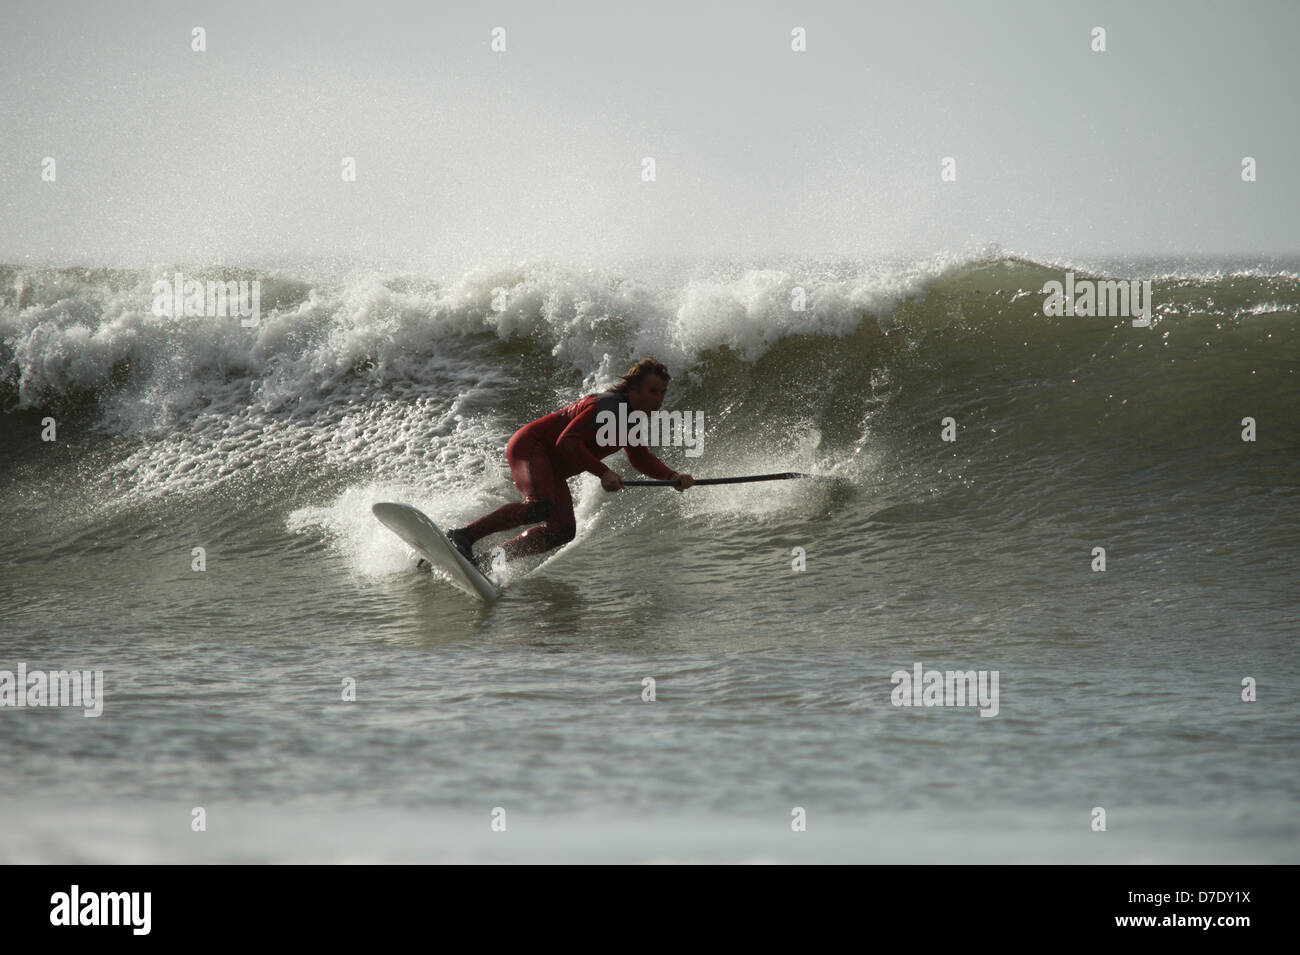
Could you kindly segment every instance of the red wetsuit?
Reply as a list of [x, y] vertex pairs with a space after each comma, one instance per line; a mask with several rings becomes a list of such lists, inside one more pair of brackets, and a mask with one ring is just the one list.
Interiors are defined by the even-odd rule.
[[521, 525], [545, 522], [502, 544], [508, 559], [549, 550], [571, 541], [576, 533], [576, 522], [567, 479], [586, 470], [599, 478], [610, 470], [601, 460], [623, 447], [630, 463], [643, 474], [659, 480], [671, 480], [675, 474], [645, 447], [597, 444], [597, 415], [604, 410], [617, 415], [619, 406], [627, 401], [625, 395], [615, 392], [588, 396], [522, 427], [510, 439], [506, 451], [512, 477], [524, 501], [506, 505], [468, 525], [465, 529], [472, 541]]

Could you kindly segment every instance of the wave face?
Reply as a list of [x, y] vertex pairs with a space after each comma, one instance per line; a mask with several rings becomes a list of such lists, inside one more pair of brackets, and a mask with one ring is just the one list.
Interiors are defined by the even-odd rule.
[[[103, 463], [113, 495], [135, 497], [205, 491], [241, 477], [257, 479], [268, 494], [294, 497], [304, 481], [333, 483], [361, 478], [454, 484], [501, 471], [501, 448], [515, 427], [609, 381], [640, 355], [657, 354], [675, 373], [668, 407], [705, 411], [707, 442], [696, 471], [725, 472], [738, 457], [824, 469], [856, 481], [867, 477], [854, 460], [916, 465], [941, 458], [1013, 467], [1067, 467], [1084, 476], [1102, 467], [1138, 479], [1149, 468], [1182, 483], [1210, 477], [1249, 451], [1252, 467], [1293, 466], [1296, 443], [1299, 286], [1295, 273], [1248, 272], [1158, 275], [1153, 281], [1153, 327], [1139, 330], [1123, 319], [1043, 316], [1043, 283], [1064, 278], [1062, 268], [1002, 257], [890, 268], [836, 264], [760, 270], [733, 268], [671, 281], [542, 265], [478, 271], [447, 281], [372, 275], [326, 283], [272, 272], [192, 271], [187, 278], [260, 281], [260, 322], [248, 329], [236, 318], [155, 316], [153, 283], [172, 271], [0, 268], [0, 408], [19, 461], [42, 451], [29, 438], [49, 414], [72, 440], [113, 449]], [[1238, 435], [1244, 417], [1258, 420], [1258, 441], [1244, 449]], [[939, 443], [940, 419], [953, 417], [959, 440]], [[791, 307], [802, 289], [804, 311]]]

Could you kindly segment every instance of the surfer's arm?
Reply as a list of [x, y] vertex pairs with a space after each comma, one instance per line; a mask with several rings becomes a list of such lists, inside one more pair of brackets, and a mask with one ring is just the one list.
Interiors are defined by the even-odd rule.
[[611, 469], [592, 453], [587, 444], [586, 438], [588, 432], [595, 431], [596, 404], [593, 402], [590, 408], [575, 417], [563, 431], [556, 440], [556, 448], [562, 453], [580, 462], [585, 470], [602, 479]]
[[637, 470], [646, 475], [657, 480], [667, 480], [676, 482], [675, 486], [678, 491], [683, 491], [692, 486], [694, 481], [691, 475], [674, 471], [656, 457], [643, 446], [628, 446], [625, 450], [628, 459]]
[[645, 447], [628, 445], [625, 449], [626, 456], [634, 468], [641, 473], [656, 480], [676, 480], [678, 474], [662, 462]]

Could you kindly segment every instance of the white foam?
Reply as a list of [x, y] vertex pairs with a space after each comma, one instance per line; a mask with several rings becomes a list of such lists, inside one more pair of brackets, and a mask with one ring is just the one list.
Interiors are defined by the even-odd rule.
[[[663, 270], [645, 281], [613, 272], [536, 263], [465, 272], [451, 281], [366, 274], [306, 285], [277, 273], [264, 273], [263, 313], [257, 327], [243, 328], [237, 318], [169, 317], [152, 314], [152, 282], [172, 270], [120, 273], [31, 272], [18, 280], [25, 292], [0, 308], [0, 331], [14, 352], [5, 376], [17, 382], [21, 407], [42, 407], [51, 396], [98, 391], [103, 412], [98, 427], [142, 442], [103, 476], [107, 486], [133, 497], [208, 489], [241, 475], [270, 480], [290, 465], [365, 466], [383, 479], [444, 488], [474, 474], [488, 477], [486, 486], [510, 489], [501, 452], [506, 439], [522, 422], [518, 406], [505, 407], [520, 392], [516, 344], [526, 341], [530, 368], [544, 355], [577, 373], [570, 383], [553, 381], [556, 408], [621, 373], [629, 355], [656, 354], [682, 375], [704, 350], [726, 345], [748, 358], [758, 358], [787, 334], [843, 335], [853, 331], [867, 310], [884, 309], [933, 278], [933, 266], [900, 268], [805, 265], [785, 270]], [[800, 282], [808, 288], [808, 312], [790, 312], [790, 290]], [[216, 277], [218, 271], [185, 269], [186, 275]]]

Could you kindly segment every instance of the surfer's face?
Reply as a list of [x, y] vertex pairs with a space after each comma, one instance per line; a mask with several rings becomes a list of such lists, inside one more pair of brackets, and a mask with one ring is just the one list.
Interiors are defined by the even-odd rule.
[[649, 412], [659, 410], [663, 402], [668, 384], [664, 379], [656, 375], [647, 375], [640, 384], [629, 389], [628, 396], [628, 403], [632, 410]]

